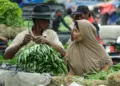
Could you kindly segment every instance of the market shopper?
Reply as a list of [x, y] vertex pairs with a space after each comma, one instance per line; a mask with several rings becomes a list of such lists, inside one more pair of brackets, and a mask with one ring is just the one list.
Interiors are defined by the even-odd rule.
[[[113, 4], [111, 4], [111, 7], [115, 10], [111, 13], [107, 12], [102, 15], [102, 25], [120, 25], [120, 6], [119, 6], [115, 8]], [[103, 10], [105, 9], [103, 8], [102, 8]]]
[[65, 58], [65, 62], [67, 65], [69, 70], [69, 74], [67, 75], [83, 75], [88, 72], [93, 71], [107, 70], [112, 64], [112, 61], [110, 57], [106, 52], [104, 48], [99, 42], [96, 38], [96, 29], [88, 20], [82, 19], [83, 20], [78, 20], [76, 21], [74, 26], [73, 33], [74, 41], [69, 45], [67, 49]]
[[60, 42], [56, 32], [50, 29], [47, 29], [50, 23], [50, 19], [52, 18], [51, 15], [51, 10], [49, 6], [44, 4], [40, 4], [42, 5], [36, 5], [33, 10], [32, 14], [32, 18], [34, 25], [33, 25], [31, 30], [26, 30], [18, 34], [15, 38], [11, 44], [6, 50], [4, 54], [4, 58], [7, 59], [12, 59], [15, 55], [21, 48], [27, 44], [32, 40], [33, 40], [37, 43], [44, 43], [55, 48], [58, 52], [60, 52], [61, 55], [65, 55], [64, 49], [62, 43]]
[[99, 27], [97, 23], [91, 14], [91, 13], [88, 7], [84, 5], [80, 5], [76, 8], [78, 9], [74, 12], [73, 13], [73, 20], [75, 21], [76, 20], [87, 19], [88, 20], [96, 27], [97, 39], [100, 40], [99, 31]]
[[[69, 8], [66, 10], [66, 13], [64, 17], [64, 21], [66, 21], [66, 24], [68, 27], [65, 26], [65, 25], [60, 23], [60, 27], [58, 28], [59, 31], [61, 31], [61, 32], [68, 32], [71, 31], [71, 29], [73, 28], [73, 24], [74, 24], [72, 17], [71, 17], [71, 14], [72, 14], [72, 9], [71, 8]], [[69, 25], [69, 26], [68, 25]]]
[[[67, 24], [64, 18], [63, 13], [59, 8], [56, 12], [55, 16], [55, 20], [53, 22], [52, 27], [53, 25], [53, 30], [58, 31], [62, 31], [60, 30], [62, 29], [59, 30], [60, 24], [61, 23], [69, 30], [71, 30], [70, 26]], [[64, 28], [63, 27], [63, 29], [64, 29]]]

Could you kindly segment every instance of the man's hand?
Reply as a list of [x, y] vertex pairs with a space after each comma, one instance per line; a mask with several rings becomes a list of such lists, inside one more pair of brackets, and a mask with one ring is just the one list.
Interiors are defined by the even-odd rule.
[[49, 42], [45, 37], [41, 36], [36, 36], [34, 39], [35, 42], [39, 44], [40, 43], [49, 44]]
[[36, 36], [35, 38], [34, 36], [34, 41], [39, 44], [41, 43], [46, 44], [54, 48], [63, 56], [65, 56], [66, 52], [65, 51], [62, 47], [54, 43], [49, 41], [50, 40], [45, 39], [47, 38], [43, 36]]
[[23, 41], [22, 41], [21, 45], [25, 45], [29, 43], [33, 38], [30, 34], [26, 34]]

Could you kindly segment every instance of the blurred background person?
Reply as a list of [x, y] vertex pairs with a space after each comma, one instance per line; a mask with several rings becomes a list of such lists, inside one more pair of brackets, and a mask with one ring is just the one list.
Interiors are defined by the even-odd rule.
[[[66, 11], [65, 16], [63, 18], [66, 24], [65, 26], [65, 24], [61, 22], [60, 25], [59, 29], [58, 30], [63, 32], [67, 32], [71, 31], [71, 30], [73, 27], [73, 20], [71, 15], [72, 13], [72, 9], [70, 8], [69, 7]], [[66, 25], [67, 25], [67, 26], [66, 27]]]
[[64, 31], [65, 29], [64, 28], [60, 28], [60, 29], [58, 28], [62, 25], [59, 24], [61, 23], [69, 30], [71, 30], [70, 26], [68, 25], [64, 19], [64, 16], [61, 10], [59, 9], [56, 11], [55, 18], [53, 21], [52, 26], [53, 30], [58, 31]]
[[110, 2], [106, 3], [99, 4], [96, 6], [100, 9], [101, 19], [102, 20], [101, 23], [103, 25], [116, 25], [120, 23], [118, 23], [120, 19], [120, 5], [114, 5], [114, 3], [111, 3]]
[[109, 18], [108, 19], [108, 23], [106, 24], [111, 25], [120, 25], [120, 6], [116, 7], [115, 11], [110, 15], [108, 16]]
[[88, 20], [96, 27], [97, 39], [100, 40], [99, 29], [99, 27], [97, 23], [91, 14], [91, 13], [88, 7], [84, 5], [80, 5], [76, 8], [78, 9], [74, 12], [73, 12], [72, 16], [73, 14], [73, 19], [75, 20], [79, 20], [84, 19]]

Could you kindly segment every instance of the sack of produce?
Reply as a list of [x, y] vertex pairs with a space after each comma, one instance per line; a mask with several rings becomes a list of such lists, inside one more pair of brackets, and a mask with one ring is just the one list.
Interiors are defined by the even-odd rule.
[[3, 24], [0, 24], [0, 36], [1, 36], [5, 37], [9, 39], [14, 39], [12, 38], [16, 37], [16, 35], [26, 29], [23, 27], [17, 27], [7, 26]]

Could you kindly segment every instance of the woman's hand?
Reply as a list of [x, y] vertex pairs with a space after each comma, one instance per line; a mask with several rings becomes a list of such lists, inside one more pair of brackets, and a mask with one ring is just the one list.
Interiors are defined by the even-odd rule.
[[107, 69], [111, 66], [108, 64], [106, 64], [102, 70], [104, 71], [109, 70]]

